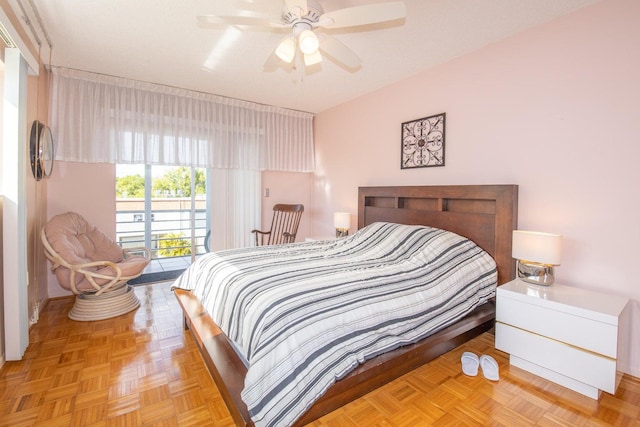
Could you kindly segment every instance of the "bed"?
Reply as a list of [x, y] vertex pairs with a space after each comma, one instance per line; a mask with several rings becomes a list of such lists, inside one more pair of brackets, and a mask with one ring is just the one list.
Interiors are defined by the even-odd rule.
[[[497, 269], [497, 283], [502, 284], [514, 277], [515, 265], [511, 257], [511, 231], [517, 227], [517, 185], [477, 185], [468, 186], [361, 187], [359, 191], [358, 228], [362, 231], [377, 227], [379, 223], [423, 225], [451, 231], [471, 240], [494, 258]], [[454, 348], [466, 341], [492, 328], [495, 316], [494, 302], [490, 301], [479, 306], [459, 320], [431, 335], [412, 344], [402, 346], [368, 359], [339, 379], [297, 419], [296, 425], [303, 425], [349, 402]], [[190, 329], [202, 353], [204, 359], [237, 425], [253, 425], [248, 409], [241, 396], [247, 374], [247, 367], [237, 350], [208, 313], [199, 299], [187, 289], [174, 289], [184, 313], [185, 327]], [[306, 250], [307, 245], [297, 245], [297, 251]]]

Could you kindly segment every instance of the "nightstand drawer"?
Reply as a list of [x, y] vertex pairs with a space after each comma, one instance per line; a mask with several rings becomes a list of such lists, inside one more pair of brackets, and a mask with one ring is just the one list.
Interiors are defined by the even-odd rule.
[[617, 355], [618, 339], [618, 330], [617, 326], [578, 316], [553, 309], [526, 303], [518, 300], [502, 297], [499, 293], [496, 311], [496, 321], [544, 336], [615, 359]]
[[510, 354], [510, 364], [555, 382], [594, 399], [598, 398], [602, 390], [614, 393], [622, 377], [619, 366], [621, 356], [629, 354], [629, 299], [557, 284], [546, 287], [530, 284], [517, 279], [498, 287], [496, 294], [496, 347]]
[[615, 393], [617, 379], [616, 374], [616, 360], [577, 348], [555, 340], [501, 323], [496, 323], [496, 348], [526, 360], [536, 365], [572, 378], [578, 381], [611, 393]]

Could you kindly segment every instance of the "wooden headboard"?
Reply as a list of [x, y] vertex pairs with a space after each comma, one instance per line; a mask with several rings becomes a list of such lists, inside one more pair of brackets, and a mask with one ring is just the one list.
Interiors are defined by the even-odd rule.
[[470, 239], [486, 251], [496, 260], [498, 267], [498, 284], [504, 284], [515, 277], [515, 262], [511, 256], [512, 230], [517, 229], [518, 185], [454, 185], [450, 186], [403, 186], [359, 187], [358, 229], [375, 222], [381, 221], [430, 226], [451, 231]]

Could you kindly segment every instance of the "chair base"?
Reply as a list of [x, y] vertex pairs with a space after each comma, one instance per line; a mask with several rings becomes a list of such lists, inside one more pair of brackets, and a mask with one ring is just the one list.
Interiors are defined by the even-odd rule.
[[70, 319], [78, 321], [91, 321], [107, 319], [127, 313], [139, 307], [140, 303], [132, 287], [127, 284], [119, 288], [104, 293], [98, 296], [89, 293], [77, 295], [73, 306], [68, 315]]

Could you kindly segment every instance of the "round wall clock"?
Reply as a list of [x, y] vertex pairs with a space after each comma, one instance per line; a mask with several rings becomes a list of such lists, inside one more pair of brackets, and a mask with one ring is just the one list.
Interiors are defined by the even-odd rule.
[[34, 178], [38, 181], [51, 175], [53, 167], [54, 155], [54, 144], [50, 128], [36, 119], [32, 124], [30, 138], [30, 159], [31, 167]]

